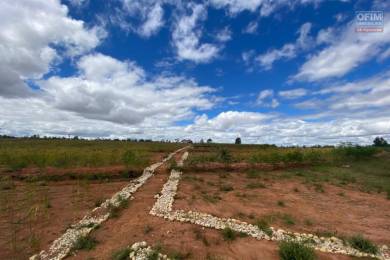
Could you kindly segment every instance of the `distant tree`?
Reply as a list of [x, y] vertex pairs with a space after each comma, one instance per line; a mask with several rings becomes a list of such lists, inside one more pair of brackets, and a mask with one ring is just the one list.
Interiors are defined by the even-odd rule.
[[212, 143], [212, 139], [210, 138], [208, 139], [207, 140], [208, 145], [210, 143]]
[[200, 141], [200, 144], [204, 144], [204, 140], [202, 138]]
[[241, 144], [241, 138], [239, 137], [238, 136], [235, 140], [235, 144]]
[[388, 144], [386, 140], [382, 137], [376, 137], [373, 142], [374, 146], [383, 147], [383, 146], [387, 146]]

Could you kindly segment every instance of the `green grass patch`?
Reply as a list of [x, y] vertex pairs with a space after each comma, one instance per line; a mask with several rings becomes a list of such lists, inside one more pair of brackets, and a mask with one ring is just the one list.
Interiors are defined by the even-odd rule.
[[125, 260], [129, 259], [129, 255], [131, 251], [132, 250], [128, 247], [124, 248], [123, 248], [113, 252], [111, 256], [111, 260]]
[[313, 260], [317, 259], [317, 258], [313, 249], [303, 244], [297, 242], [289, 241], [282, 241], [279, 245], [279, 255], [281, 260]]
[[73, 249], [76, 250], [91, 250], [95, 248], [98, 242], [96, 239], [90, 236], [84, 236], [78, 238], [73, 246]]
[[349, 238], [348, 241], [351, 246], [356, 249], [366, 253], [375, 254], [378, 252], [378, 249], [376, 245], [366, 238], [359, 234], [360, 235], [356, 235]]

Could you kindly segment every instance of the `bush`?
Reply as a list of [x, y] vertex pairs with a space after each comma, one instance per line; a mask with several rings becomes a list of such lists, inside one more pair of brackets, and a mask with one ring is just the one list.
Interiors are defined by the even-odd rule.
[[131, 252], [130, 248], [122, 248], [124, 249], [120, 249], [112, 253], [111, 259], [114, 260], [127, 260], [129, 258], [130, 250]]
[[97, 240], [89, 236], [82, 236], [84, 237], [79, 237], [75, 243], [73, 248], [76, 250], [90, 250], [94, 249], [97, 243]]
[[228, 241], [232, 241], [236, 239], [237, 237], [237, 232], [232, 229], [228, 227], [225, 227], [222, 231], [222, 235], [224, 239], [224, 240]]
[[281, 260], [312, 260], [316, 259], [316, 256], [313, 249], [306, 246], [297, 242], [289, 241], [284, 241], [280, 243], [279, 248], [279, 255]]
[[375, 245], [369, 240], [365, 238], [361, 235], [356, 235], [348, 239], [348, 241], [352, 247], [366, 253], [375, 254], [378, 252], [378, 249], [376, 245]]

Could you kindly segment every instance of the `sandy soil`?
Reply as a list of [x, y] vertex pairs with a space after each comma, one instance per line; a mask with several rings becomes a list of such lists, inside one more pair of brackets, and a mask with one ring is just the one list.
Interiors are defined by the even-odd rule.
[[[210, 213], [222, 217], [232, 217], [254, 223], [257, 218], [265, 217], [272, 222], [272, 226], [300, 232], [337, 231], [337, 235], [352, 235], [359, 232], [379, 244], [390, 244], [390, 202], [383, 195], [362, 193], [351, 188], [344, 188], [323, 184], [323, 192], [316, 190], [313, 186], [302, 184], [298, 179], [260, 181], [246, 177], [244, 173], [233, 173], [223, 175], [212, 173], [184, 173], [185, 177], [181, 181], [174, 205], [174, 209], [184, 209]], [[265, 188], [248, 189], [245, 185], [257, 182], [263, 183]], [[222, 199], [215, 202], [208, 202], [204, 197], [215, 195]], [[287, 224], [283, 217], [286, 213], [294, 219], [295, 224]], [[220, 187], [232, 186], [233, 191], [220, 191]], [[282, 201], [284, 205], [278, 205], [278, 201]]]

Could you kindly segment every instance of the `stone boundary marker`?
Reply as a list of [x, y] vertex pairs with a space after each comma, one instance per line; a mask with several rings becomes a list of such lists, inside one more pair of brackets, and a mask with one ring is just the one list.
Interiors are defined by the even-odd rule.
[[[276, 241], [294, 241], [302, 243], [322, 252], [340, 254], [361, 257], [370, 257], [383, 260], [390, 260], [390, 253], [386, 245], [381, 247], [376, 255], [362, 252], [350, 246], [340, 239], [335, 237], [321, 237], [311, 234], [291, 232], [271, 227], [272, 235], [268, 235], [256, 226], [239, 220], [233, 219], [220, 218], [206, 213], [180, 210], [172, 211], [172, 207], [177, 189], [182, 173], [180, 171], [173, 169], [168, 180], [163, 187], [161, 193], [155, 195], [156, 201], [150, 212], [151, 215], [161, 217], [170, 221], [188, 222], [202, 226], [221, 230], [228, 227], [237, 232], [241, 232], [260, 240], [262, 239]], [[185, 152], [177, 165], [183, 166], [183, 162], [188, 156], [188, 152]]]
[[108, 219], [110, 214], [108, 208], [112, 206], [116, 207], [124, 200], [132, 199], [132, 194], [136, 192], [150, 177], [154, 175], [155, 170], [169, 160], [176, 154], [188, 148], [188, 145], [171, 153], [160, 162], [155, 163], [144, 169], [143, 174], [139, 177], [131, 181], [128, 185], [118, 192], [111, 198], [102, 203], [100, 206], [95, 208], [87, 215], [77, 223], [68, 228], [62, 236], [55, 240], [47, 251], [41, 251], [40, 253], [30, 257], [30, 260], [59, 260], [64, 258], [70, 254], [77, 240], [81, 237], [87, 236], [94, 229], [100, 225]]

